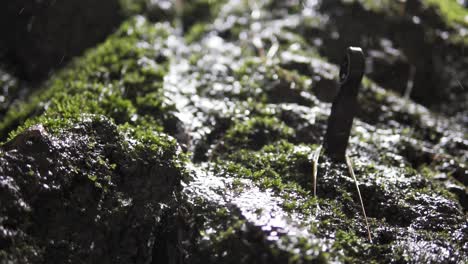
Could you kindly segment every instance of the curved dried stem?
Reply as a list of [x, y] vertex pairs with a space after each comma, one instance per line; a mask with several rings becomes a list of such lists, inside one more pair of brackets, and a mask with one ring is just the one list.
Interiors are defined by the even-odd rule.
[[362, 212], [364, 216], [365, 221], [368, 234], [368, 238], [370, 243], [372, 243], [371, 233], [370, 230], [366, 214], [362, 198], [358, 184], [357, 180], [355, 176], [352, 164], [350, 159], [348, 155], [345, 155], [346, 162], [348, 169], [349, 172], [353, 178], [355, 182], [355, 184], [361, 204]]

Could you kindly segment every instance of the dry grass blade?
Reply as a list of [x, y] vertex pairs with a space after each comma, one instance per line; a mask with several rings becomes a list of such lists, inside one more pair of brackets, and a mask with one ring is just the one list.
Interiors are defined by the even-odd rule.
[[313, 166], [312, 170], [313, 180], [313, 194], [315, 198], [316, 196], [316, 190], [317, 176], [317, 172], [318, 162], [320, 155], [322, 147], [320, 145], [316, 150], [314, 154], [313, 155], [313, 160], [312, 158]]
[[370, 230], [366, 214], [362, 198], [358, 184], [357, 180], [355, 176], [351, 161], [348, 155], [345, 156], [347, 166], [349, 172], [353, 178], [355, 182], [356, 187], [360, 201], [362, 210], [364, 216], [367, 229], [369, 242], [372, 243], [371, 233]]

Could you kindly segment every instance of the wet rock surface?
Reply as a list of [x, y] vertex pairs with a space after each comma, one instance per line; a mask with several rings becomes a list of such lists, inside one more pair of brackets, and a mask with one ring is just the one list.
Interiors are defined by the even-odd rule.
[[42, 125], [36, 125], [26, 130], [3, 146], [0, 151], [1, 215], [0, 255], [3, 263], [77, 263], [102, 261], [108, 263], [143, 263], [151, 259], [151, 251], [155, 238], [155, 227], [159, 222], [159, 217], [173, 198], [173, 193], [179, 189], [182, 172], [177, 166], [177, 146], [168, 138], [161, 136], [159, 144], [147, 145], [120, 132], [112, 122], [102, 117], [94, 116], [83, 116], [83, 121], [76, 123], [74, 127], [57, 135], [50, 135]]
[[[124, 23], [116, 33], [49, 80], [42, 89], [23, 103], [9, 109], [0, 125], [5, 142], [0, 149], [1, 205], [0, 261], [43, 263], [47, 262], [162, 263], [462, 263], [468, 261], [467, 180], [468, 140], [464, 112], [454, 116], [451, 111], [435, 113], [391, 90], [405, 89], [405, 77], [401, 80], [382, 79], [386, 72], [410, 68], [416, 64], [401, 43], [389, 45], [400, 37], [378, 35], [400, 23], [414, 23], [394, 17], [394, 6], [377, 10], [377, 1], [259, 1], [250, 4], [235, 0], [211, 5], [209, 1], [194, 1], [216, 12], [201, 13], [198, 25], [186, 21], [150, 22], [159, 19], [137, 16]], [[370, 226], [372, 241], [368, 240], [354, 181], [345, 165], [332, 161], [321, 152], [317, 167], [317, 196], [313, 195], [312, 158], [322, 144], [333, 99], [337, 92], [338, 62], [347, 40], [344, 26], [355, 27], [357, 42], [370, 27], [367, 21], [378, 18], [382, 25], [376, 26], [375, 38], [381, 41], [366, 46], [371, 63], [381, 63], [382, 74], [374, 70], [365, 76], [358, 99], [359, 105], [348, 149], [359, 184]], [[457, 20], [452, 24], [431, 1], [408, 1], [408, 8], [433, 12], [426, 16], [437, 24], [422, 24], [416, 32], [426, 32], [429, 27], [446, 28], [450, 40], [467, 27]], [[453, 68], [443, 68], [459, 76], [465, 58], [453, 56]], [[428, 66], [434, 78], [447, 79], [451, 75]], [[360, 22], [345, 23], [354, 13], [365, 14]], [[453, 40], [453, 45], [463, 47], [461, 40]], [[442, 49], [435, 56], [448, 58]]]

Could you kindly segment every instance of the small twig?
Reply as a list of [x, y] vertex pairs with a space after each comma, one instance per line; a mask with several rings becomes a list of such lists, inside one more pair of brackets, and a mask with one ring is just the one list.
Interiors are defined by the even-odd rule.
[[363, 215], [364, 215], [364, 217], [367, 229], [369, 242], [372, 243], [371, 233], [370, 230], [366, 214], [362, 198], [358, 184], [357, 180], [355, 176], [351, 161], [348, 155], [345, 155], [346, 162], [348, 169], [349, 172], [353, 178], [355, 182], [356, 187], [360, 201]]
[[312, 160], [313, 164], [312, 172], [313, 178], [313, 196], [316, 197], [316, 190], [317, 176], [317, 172], [318, 162], [320, 155], [322, 147], [323, 146], [319, 146], [314, 153], [312, 158], [314, 159]]

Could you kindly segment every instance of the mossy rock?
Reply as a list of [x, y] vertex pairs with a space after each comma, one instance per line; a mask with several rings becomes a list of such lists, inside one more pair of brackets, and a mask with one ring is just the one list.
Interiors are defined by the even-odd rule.
[[[29, 118], [23, 128], [30, 126], [36, 122], [49, 123], [49, 127], [61, 128], [67, 124], [72, 125], [75, 118], [80, 116], [83, 112], [108, 116], [118, 124], [132, 123], [149, 124], [157, 131], [163, 130], [162, 126], [175, 127], [174, 120], [170, 114], [171, 105], [164, 104], [164, 95], [161, 89], [163, 78], [167, 69], [167, 57], [165, 47], [165, 42], [171, 29], [168, 25], [161, 24], [157, 26], [149, 25], [143, 17], [138, 17], [126, 23], [113, 35], [96, 49], [90, 51], [80, 59], [72, 62], [70, 67], [61, 71], [44, 85], [44, 89], [33, 94], [29, 99], [28, 104], [14, 107], [6, 115], [0, 125], [0, 132], [5, 139], [7, 131], [17, 126]], [[145, 58], [145, 56], [157, 56], [157, 62]]]
[[[14, 224], [7, 223], [1, 227], [25, 231], [6, 238], [0, 241], [9, 245], [1, 254], [3, 259], [38, 256], [40, 261], [60, 252], [71, 253], [56, 260], [146, 263], [416, 263], [420, 262], [463, 263], [467, 261], [466, 174], [468, 146], [466, 127], [455, 118], [437, 115], [426, 108], [380, 86], [369, 76], [364, 78], [359, 97], [360, 103], [348, 149], [357, 179], [356, 183], [345, 165], [331, 160], [318, 150], [324, 136], [332, 100], [338, 85], [334, 80], [338, 72], [334, 57], [321, 52], [327, 21], [318, 7], [293, 1], [286, 3], [271, 1], [252, 6], [242, 1], [229, 1], [215, 13], [200, 18], [201, 28], [183, 34], [169, 23], [154, 23], [140, 15], [130, 19], [105, 41], [55, 75], [26, 102], [9, 109], [0, 125], [5, 142], [0, 153], [1, 173], [8, 176], [0, 193], [13, 202], [0, 207]], [[89, 222], [97, 238], [93, 248], [86, 232], [64, 242], [62, 235], [73, 233], [81, 222]], [[373, 17], [382, 12], [367, 8], [363, 1], [354, 1], [354, 8]], [[355, 185], [360, 187], [370, 229], [371, 243]], [[70, 203], [78, 221], [72, 222], [62, 214]], [[316, 195], [314, 195], [313, 158], [318, 154]], [[53, 211], [32, 210], [38, 198]], [[102, 242], [113, 238], [116, 231], [125, 243], [111, 244]], [[43, 233], [42, 226], [54, 231], [60, 226], [62, 233], [51, 233], [53, 240]], [[59, 218], [61, 225], [52, 226], [36, 223]], [[36, 181], [56, 184], [57, 189], [47, 189]], [[394, 14], [390, 8], [383, 13], [390, 19]], [[67, 171], [56, 178], [55, 169]], [[346, 7], [349, 1], [332, 1]], [[50, 178], [45, 167], [53, 169]], [[103, 254], [116, 249], [117, 254]]]
[[3, 231], [0, 239], [2, 247], [0, 253], [1, 262], [41, 263], [86, 262], [103, 261], [107, 263], [142, 263], [151, 259], [152, 245], [155, 240], [155, 227], [159, 224], [157, 216], [162, 214], [166, 205], [171, 203], [172, 193], [180, 188], [180, 181], [184, 174], [181, 157], [178, 148], [173, 139], [161, 134], [143, 137], [131, 130], [120, 129], [108, 119], [101, 116], [83, 115], [80, 122], [76, 122], [73, 128], [62, 130], [59, 135], [52, 135], [44, 125], [39, 124], [24, 131], [3, 146], [0, 152], [0, 168], [2, 207], [2, 218], [0, 224]]
[[321, 53], [337, 64], [341, 59], [340, 51], [349, 45], [362, 46], [367, 52], [369, 77], [384, 87], [394, 90], [403, 95], [407, 92], [408, 85], [412, 86], [410, 96], [417, 102], [435, 109], [443, 108], [445, 112], [451, 108], [453, 113], [464, 110], [455, 106], [467, 100], [462, 88], [468, 81], [463, 69], [468, 65], [466, 59], [453, 60], [452, 58], [462, 58], [467, 45], [468, 36], [467, 25], [468, 11], [454, 0], [441, 1], [423, 0], [399, 1], [388, 1], [358, 0], [354, 1], [334, 0], [322, 2], [321, 7], [322, 12], [329, 14], [331, 19], [327, 27], [306, 26], [306, 32], [310, 32], [312, 38], [318, 34], [323, 40], [324, 44]]

